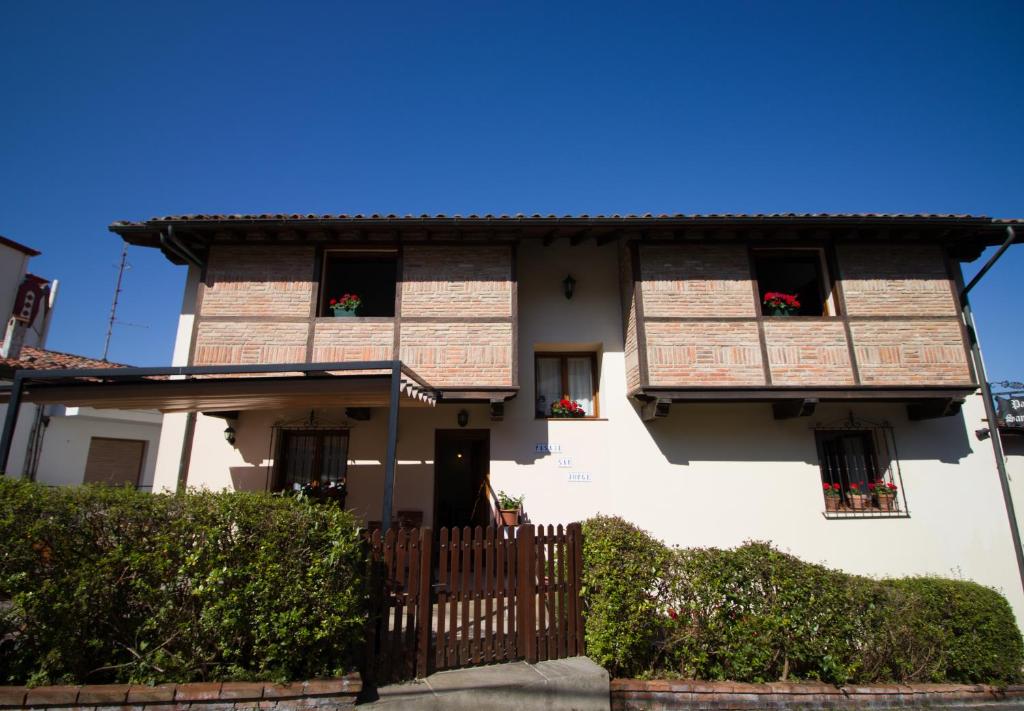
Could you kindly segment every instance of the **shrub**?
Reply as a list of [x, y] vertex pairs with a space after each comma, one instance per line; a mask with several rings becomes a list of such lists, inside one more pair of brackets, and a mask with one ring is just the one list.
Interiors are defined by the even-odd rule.
[[1024, 659], [1024, 645], [1010, 606], [999, 593], [974, 583], [930, 578], [875, 580], [805, 563], [764, 543], [748, 543], [736, 549], [670, 549], [624, 521], [600, 517], [584, 523], [584, 605], [588, 652], [612, 673], [759, 682], [797, 678], [834, 682], [928, 681], [1009, 683], [1018, 679]]
[[9, 683], [188, 681], [198, 679], [283, 679], [335, 674], [351, 668], [358, 654], [365, 616], [364, 557], [354, 519], [340, 509], [258, 493], [192, 493], [180, 496], [146, 494], [129, 489], [90, 487], [52, 489], [0, 477], [0, 678]]

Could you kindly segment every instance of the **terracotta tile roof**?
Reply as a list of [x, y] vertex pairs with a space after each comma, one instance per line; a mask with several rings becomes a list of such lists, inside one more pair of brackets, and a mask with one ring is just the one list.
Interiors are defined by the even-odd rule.
[[41, 254], [40, 252], [27, 246], [0, 235], [0, 244], [11, 248], [21, 252], [31, 257], [37, 256]]
[[15, 370], [20, 369], [40, 370], [73, 369], [123, 368], [129, 366], [56, 351], [46, 350], [27, 346], [22, 348], [20, 358], [16, 359], [6, 358], [0, 358], [0, 374], [11, 373]]
[[718, 220], [726, 221], [823, 220], [938, 220], [991, 222], [997, 224], [1014, 224], [1024, 222], [1022, 218], [991, 218], [986, 216], [963, 214], [901, 213], [716, 213], [634, 214], [590, 215], [492, 214], [447, 215], [443, 214], [400, 215], [396, 214], [334, 214], [262, 213], [258, 214], [194, 214], [154, 217], [147, 221], [117, 221], [110, 228], [150, 226], [155, 223], [259, 221], [402, 221], [449, 220], [520, 222], [538, 221], [649, 220], [695, 221]]

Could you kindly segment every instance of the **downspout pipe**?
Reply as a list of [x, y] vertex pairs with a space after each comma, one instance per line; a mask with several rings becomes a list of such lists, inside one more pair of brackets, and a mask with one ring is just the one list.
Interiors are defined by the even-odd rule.
[[979, 271], [966, 287], [961, 290], [959, 297], [961, 309], [970, 340], [971, 352], [980, 385], [996, 464], [1016, 557], [1022, 590], [1024, 590], [1024, 549], [1013, 502], [997, 420], [991, 389], [985, 369], [976, 328], [968, 296], [970, 292], [1017, 238], [1013, 227], [1007, 226], [1007, 239]]

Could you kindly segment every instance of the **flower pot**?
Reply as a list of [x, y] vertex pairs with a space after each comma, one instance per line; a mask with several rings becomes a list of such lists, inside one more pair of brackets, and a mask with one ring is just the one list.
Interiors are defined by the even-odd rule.
[[867, 496], [862, 494], [850, 494], [847, 498], [851, 509], [855, 511], [861, 511], [865, 509]]
[[519, 522], [519, 511], [515, 509], [509, 510], [501, 509], [500, 512], [501, 523], [505, 526], [516, 526]]
[[839, 511], [840, 497], [836, 496], [826, 496], [825, 499], [826, 507], [826, 511], [832, 512]]
[[333, 312], [334, 317], [354, 317], [357, 315], [355, 311], [352, 310], [336, 309]]
[[887, 494], [878, 494], [877, 496], [879, 507], [882, 511], [893, 511], [894, 509], [895, 496], [892, 494], [885, 493]]
[[768, 315], [773, 316], [790, 316], [796, 314], [795, 310], [791, 309], [787, 307], [770, 307], [768, 311]]

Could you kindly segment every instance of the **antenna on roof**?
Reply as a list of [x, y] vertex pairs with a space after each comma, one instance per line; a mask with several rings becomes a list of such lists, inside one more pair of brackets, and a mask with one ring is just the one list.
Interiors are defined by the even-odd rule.
[[121, 257], [118, 269], [118, 273], [108, 324], [103, 352], [101, 359], [106, 362], [113, 329], [115, 323], [124, 325], [148, 328], [146, 325], [123, 322], [117, 320], [116, 317], [119, 295], [122, 290], [122, 284], [124, 272], [132, 267], [127, 262], [127, 256], [128, 244], [125, 243], [122, 250]]

